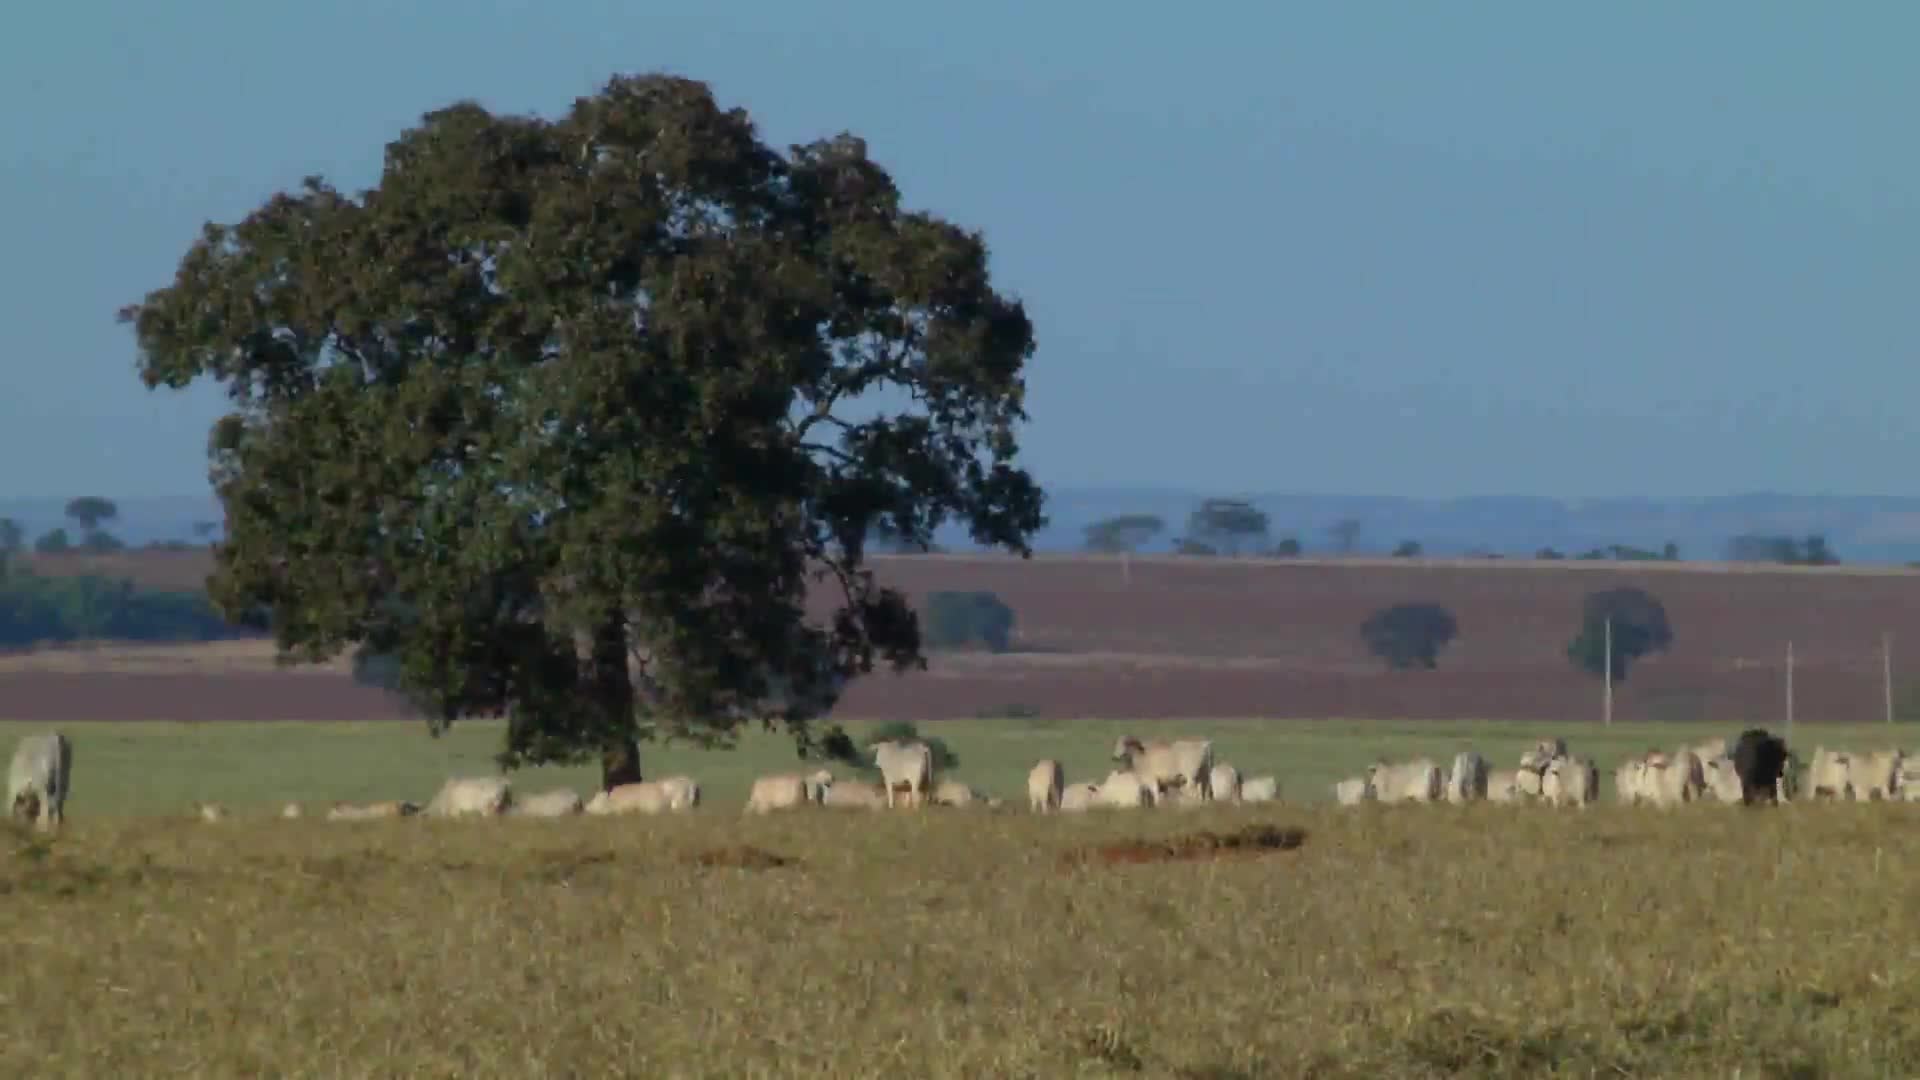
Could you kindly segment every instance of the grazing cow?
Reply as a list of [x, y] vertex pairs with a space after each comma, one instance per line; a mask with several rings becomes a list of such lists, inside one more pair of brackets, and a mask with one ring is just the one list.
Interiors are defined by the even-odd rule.
[[877, 810], [886, 808], [886, 797], [881, 785], [857, 780], [836, 780], [820, 788], [816, 801], [828, 808]]
[[665, 813], [670, 809], [671, 795], [668, 789], [659, 781], [643, 781], [618, 785], [611, 789], [598, 792], [583, 805], [582, 812], [594, 816]]
[[1444, 784], [1443, 772], [1431, 759], [1421, 758], [1404, 763], [1390, 764], [1382, 761], [1370, 766], [1367, 776], [1376, 798], [1382, 802], [1433, 802], [1442, 799]]
[[1597, 767], [1591, 760], [1571, 757], [1560, 757], [1553, 760], [1542, 779], [1542, 795], [1551, 806], [1577, 806], [1584, 808], [1596, 800], [1599, 788]]
[[1077, 782], [1063, 785], [1059, 809], [1063, 812], [1084, 812], [1098, 804], [1101, 794], [1100, 786], [1091, 783]]
[[1538, 775], [1526, 770], [1498, 770], [1489, 773], [1487, 791], [1488, 802], [1503, 804], [1519, 803], [1528, 797], [1521, 784], [1522, 777], [1531, 777], [1537, 787], [1539, 779]]
[[1056, 759], [1043, 759], [1034, 765], [1029, 774], [1027, 786], [1030, 809], [1035, 812], [1043, 813], [1059, 810], [1065, 785], [1063, 768]]
[[61, 826], [64, 821], [64, 804], [70, 792], [70, 775], [73, 755], [70, 740], [60, 732], [49, 732], [23, 737], [17, 745], [9, 768], [9, 794], [10, 814], [15, 820], [34, 823], [35, 828], [43, 831]]
[[1201, 799], [1213, 798], [1212, 777], [1214, 754], [1211, 741], [1207, 739], [1144, 742], [1133, 735], [1124, 735], [1117, 741], [1111, 758], [1150, 781], [1158, 795], [1173, 787], [1182, 787], [1198, 792]]
[[[574, 790], [561, 788], [515, 799], [509, 811], [514, 816], [548, 818], [563, 817], [583, 812], [583, 802], [580, 795]], [[600, 792], [594, 797], [598, 798], [606, 793]]]
[[1901, 750], [1892, 749], [1850, 755], [1848, 775], [1854, 798], [1863, 801], [1874, 801], [1891, 799], [1896, 791], [1904, 754]]
[[[745, 812], [752, 814], [763, 814], [778, 810], [792, 809], [804, 806], [810, 801], [811, 790], [807, 778], [796, 774], [780, 774], [756, 778], [751, 788]], [[829, 789], [840, 785], [832, 784]]]
[[1647, 762], [1644, 756], [1627, 759], [1617, 766], [1615, 776], [1615, 791], [1617, 801], [1623, 805], [1635, 805], [1650, 797], [1646, 792]]
[[1358, 805], [1363, 802], [1375, 801], [1377, 793], [1371, 781], [1371, 776], [1343, 779], [1333, 786], [1336, 802], [1340, 805], [1347, 806]]
[[1485, 759], [1476, 752], [1470, 750], [1458, 753], [1454, 759], [1445, 790], [1445, 797], [1448, 802], [1461, 803], [1486, 799], [1488, 789], [1488, 765]]
[[1903, 801], [1920, 801], [1920, 760], [1910, 756], [1903, 758], [1900, 772], [1898, 776], [1897, 791], [1899, 798]]
[[984, 793], [960, 781], [952, 779], [943, 779], [935, 783], [931, 796], [931, 801], [935, 806], [962, 807], [978, 803], [989, 805], [996, 801]]
[[1783, 793], [1783, 783], [1788, 777], [1789, 755], [1784, 741], [1760, 728], [1744, 730], [1736, 739], [1731, 756], [1732, 770], [1739, 782], [1741, 803], [1751, 805], [1757, 802], [1777, 803]]
[[194, 815], [203, 822], [211, 824], [227, 820], [228, 813], [225, 807], [217, 803], [194, 802]]
[[1113, 770], [1099, 786], [1096, 801], [1098, 805], [1117, 808], [1138, 808], [1155, 806], [1156, 798], [1153, 783], [1132, 770]]
[[303, 810], [300, 803], [294, 802], [288, 802], [283, 808], [280, 815], [283, 819], [292, 820], [300, 819], [303, 815]]
[[1843, 751], [1832, 751], [1816, 745], [1808, 772], [1808, 784], [1813, 798], [1853, 798], [1853, 791], [1850, 779], [1850, 755]]
[[1740, 779], [1733, 759], [1724, 756], [1703, 762], [1703, 773], [1706, 791], [1714, 801], [1727, 804], [1741, 804], [1746, 802], [1745, 787]]
[[881, 772], [889, 809], [894, 806], [894, 792], [904, 784], [908, 791], [907, 800], [908, 805], [924, 804], [932, 781], [932, 754], [930, 748], [922, 742], [903, 742], [895, 740], [885, 740], [874, 744], [872, 749], [874, 760]]
[[1705, 780], [1700, 758], [1691, 749], [1683, 749], [1671, 755], [1657, 751], [1649, 752], [1644, 759], [1645, 768], [1640, 780], [1640, 793], [1656, 806], [1670, 807], [1683, 805], [1692, 801], [1705, 790]]
[[1240, 801], [1242, 781], [1239, 772], [1235, 766], [1223, 761], [1213, 763], [1209, 771], [1210, 785], [1213, 799], [1236, 803]]
[[361, 805], [340, 802], [332, 805], [326, 815], [326, 821], [357, 821], [407, 817], [420, 813], [421, 807], [409, 801], [390, 800]]
[[498, 816], [505, 813], [512, 802], [511, 786], [509, 781], [501, 777], [449, 778], [427, 806], [424, 813], [430, 817]]
[[1277, 779], [1269, 774], [1243, 780], [1240, 789], [1240, 798], [1243, 803], [1263, 803], [1277, 800], [1279, 787]]

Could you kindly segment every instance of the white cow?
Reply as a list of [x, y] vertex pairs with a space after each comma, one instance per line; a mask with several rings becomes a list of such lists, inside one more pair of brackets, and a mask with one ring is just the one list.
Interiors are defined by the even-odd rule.
[[1720, 803], [1739, 804], [1743, 802], [1743, 786], [1730, 758], [1723, 756], [1702, 762], [1706, 793]]
[[1210, 767], [1210, 787], [1213, 799], [1234, 803], [1241, 801], [1242, 795], [1241, 790], [1242, 782], [1238, 768], [1224, 761], [1218, 761]]
[[1132, 770], [1113, 770], [1098, 787], [1097, 804], [1117, 808], [1137, 808], [1154, 806], [1156, 801], [1153, 783]]
[[757, 778], [751, 788], [745, 812], [752, 814], [761, 814], [805, 806], [810, 800], [810, 788], [807, 778], [797, 774], [779, 774]]
[[1458, 753], [1454, 759], [1445, 790], [1445, 799], [1452, 804], [1487, 799], [1488, 787], [1488, 765], [1484, 758], [1476, 752], [1470, 750]]
[[1279, 787], [1277, 779], [1270, 775], [1264, 775], [1243, 780], [1240, 789], [1240, 798], [1243, 803], [1264, 803], [1278, 800]]
[[1487, 801], [1500, 804], [1508, 804], [1520, 802], [1529, 797], [1522, 788], [1521, 779], [1525, 777], [1531, 777], [1537, 787], [1539, 779], [1538, 775], [1527, 770], [1499, 770], [1488, 773]]
[[9, 794], [10, 814], [15, 820], [32, 823], [36, 829], [44, 831], [60, 827], [64, 821], [64, 804], [70, 793], [70, 776], [73, 755], [70, 740], [60, 732], [49, 732], [23, 737], [17, 745], [9, 768]]
[[881, 771], [889, 809], [894, 806], [896, 789], [904, 785], [908, 788], [907, 804], [911, 805], [923, 805], [932, 783], [932, 752], [926, 743], [885, 740], [874, 744], [872, 751], [875, 763]]
[[505, 813], [512, 802], [511, 783], [503, 777], [449, 778], [427, 806], [424, 813], [431, 817], [497, 816]]
[[1560, 757], [1553, 760], [1542, 779], [1542, 793], [1548, 804], [1556, 806], [1577, 806], [1584, 808], [1596, 800], [1599, 788], [1597, 767], [1591, 760], [1571, 757]]
[[1336, 801], [1339, 805], [1348, 806], [1357, 805], [1363, 802], [1375, 801], [1377, 794], [1370, 777], [1345, 778], [1333, 786]]
[[1892, 799], [1898, 787], [1898, 778], [1904, 762], [1904, 754], [1900, 749], [1872, 751], [1851, 755], [1848, 775], [1854, 798], [1863, 801]]
[[550, 818], [569, 816], [583, 812], [583, 800], [575, 790], [562, 788], [514, 799], [509, 812], [515, 816]]
[[1156, 795], [1171, 787], [1183, 787], [1200, 792], [1201, 799], [1212, 799], [1211, 775], [1214, 759], [1212, 743], [1206, 739], [1144, 742], [1130, 734], [1117, 740], [1112, 757], [1154, 784]]
[[358, 821], [408, 817], [419, 813], [421, 808], [413, 802], [400, 800], [389, 800], [359, 805], [341, 802], [332, 805], [325, 816], [326, 821]]
[[1037, 762], [1030, 771], [1027, 786], [1030, 810], [1042, 813], [1059, 810], [1065, 785], [1063, 768], [1057, 760], [1048, 758]]
[[1378, 800], [1385, 803], [1404, 802], [1434, 802], [1443, 798], [1444, 778], [1441, 769], [1431, 759], [1422, 758], [1394, 765], [1380, 760], [1369, 768], [1368, 778]]
[[1063, 785], [1059, 808], [1060, 812], [1085, 812], [1098, 804], [1101, 794], [1100, 786], [1085, 782], [1076, 782]]
[[1822, 746], [1816, 746], [1808, 770], [1808, 786], [1813, 798], [1851, 799], [1853, 795], [1850, 772], [1851, 758], [1846, 752], [1829, 750]]

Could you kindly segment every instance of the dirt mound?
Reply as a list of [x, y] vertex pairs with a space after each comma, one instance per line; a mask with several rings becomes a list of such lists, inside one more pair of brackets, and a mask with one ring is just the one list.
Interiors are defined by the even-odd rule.
[[1071, 850], [1063, 855], [1062, 861], [1070, 865], [1140, 863], [1221, 858], [1231, 856], [1254, 856], [1297, 849], [1305, 842], [1306, 832], [1302, 828], [1256, 824], [1226, 834], [1203, 830], [1156, 841], [1138, 840]]
[[773, 853], [747, 845], [736, 845], [729, 847], [714, 848], [692, 853], [685, 858], [687, 862], [703, 867], [766, 870], [798, 865], [799, 859]]

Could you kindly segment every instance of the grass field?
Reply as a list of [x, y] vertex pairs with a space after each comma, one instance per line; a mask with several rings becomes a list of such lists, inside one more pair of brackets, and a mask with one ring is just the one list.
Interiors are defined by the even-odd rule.
[[[486, 771], [498, 729], [478, 724], [436, 742], [415, 725], [68, 725], [76, 757], [69, 828], [50, 842], [13, 831], [0, 872], [0, 1076], [927, 1076], [932, 1077], [1912, 1076], [1920, 1073], [1920, 941], [1909, 933], [1920, 879], [1920, 806], [1847, 804], [1749, 812], [1705, 805], [1676, 810], [1325, 806], [1318, 793], [1371, 758], [1476, 747], [1501, 766], [1537, 735], [1558, 732], [1608, 771], [1621, 754], [1711, 733], [1677, 727], [1192, 723], [1126, 726], [1144, 733], [1206, 732], [1244, 772], [1278, 774], [1286, 805], [1039, 817], [1022, 812], [802, 813], [747, 820], [737, 810], [752, 774], [794, 766], [790, 741], [757, 735], [729, 755], [646, 747], [648, 773], [689, 772], [704, 781], [707, 805], [687, 817], [336, 824], [268, 818], [282, 800], [428, 796], [446, 774]], [[1098, 777], [1120, 724], [954, 723], [927, 725], [961, 756], [956, 775], [1013, 801], [1034, 758], [1060, 756], [1072, 777]], [[1070, 855], [1091, 845], [1261, 824], [1303, 828], [1299, 849], [1201, 860], [1114, 864]], [[1800, 730], [1798, 745], [1885, 745], [1886, 728]], [[215, 827], [185, 818], [191, 799], [226, 801], [240, 816]], [[515, 787], [591, 786], [587, 772], [545, 769]], [[3, 725], [0, 747], [29, 728]]]

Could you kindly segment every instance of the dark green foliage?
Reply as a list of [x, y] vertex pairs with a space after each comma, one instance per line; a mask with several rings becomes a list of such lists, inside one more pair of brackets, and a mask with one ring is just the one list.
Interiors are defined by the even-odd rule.
[[9, 517], [0, 517], [0, 557], [20, 552], [25, 546], [25, 532], [21, 525], [15, 520]]
[[1270, 552], [1272, 556], [1283, 558], [1291, 558], [1300, 556], [1304, 550], [1302, 544], [1297, 538], [1289, 536], [1282, 539], [1274, 545]]
[[1651, 594], [1635, 587], [1619, 587], [1590, 593], [1584, 601], [1581, 628], [1568, 646], [1567, 655], [1574, 665], [1599, 678], [1607, 671], [1607, 622], [1611, 619], [1611, 654], [1613, 679], [1624, 680], [1632, 663], [1644, 657], [1671, 648], [1673, 637], [1663, 605]]
[[1016, 614], [991, 591], [938, 591], [928, 597], [924, 635], [926, 643], [933, 648], [952, 649], [980, 643], [997, 653], [1008, 650]]
[[44, 642], [87, 640], [167, 641], [207, 641], [249, 636], [247, 630], [229, 623], [200, 592], [140, 590], [129, 581], [96, 575], [40, 576], [15, 566], [0, 575], [0, 647], [21, 648]]
[[1085, 546], [1088, 551], [1109, 554], [1132, 553], [1164, 531], [1165, 525], [1163, 518], [1150, 514], [1129, 514], [1112, 517], [1085, 527]]
[[1186, 539], [1219, 553], [1232, 556], [1261, 549], [1268, 535], [1269, 521], [1267, 514], [1243, 500], [1220, 498], [1205, 499], [1190, 515], [1186, 527]]
[[1423, 548], [1419, 542], [1411, 540], [1401, 541], [1392, 551], [1391, 556], [1398, 558], [1412, 558], [1420, 556]]
[[1415, 602], [1396, 605], [1376, 611], [1362, 623], [1359, 633], [1370, 652], [1395, 669], [1432, 669], [1436, 667], [1438, 654], [1458, 635], [1458, 625], [1452, 613], [1437, 603]]
[[[136, 331], [141, 379], [152, 389], [216, 380], [233, 401], [210, 435], [211, 475], [226, 515], [209, 589], [223, 611], [271, 609], [277, 645], [294, 660], [325, 661], [357, 646], [399, 659], [399, 680], [437, 733], [463, 715], [508, 715], [503, 764], [586, 759], [633, 736], [724, 736], [749, 721], [786, 722], [799, 738], [852, 676], [923, 664], [917, 619], [902, 595], [875, 582], [864, 560], [875, 531], [922, 547], [945, 520], [964, 521], [975, 543], [1021, 552], [1044, 521], [1041, 491], [1015, 463], [1033, 331], [1022, 304], [993, 290], [982, 236], [903, 205], [892, 180], [852, 134], [780, 151], [763, 143], [745, 111], [721, 109], [700, 81], [650, 74], [616, 79], [557, 119], [495, 115], [469, 101], [436, 110], [388, 144], [379, 186], [355, 197], [314, 177], [233, 225], [210, 225], [181, 261], [174, 281], [121, 313]], [[809, 586], [833, 595], [837, 609], [823, 626], [804, 618]]]
[[65, 516], [78, 523], [83, 534], [91, 533], [97, 530], [101, 523], [117, 518], [117, 505], [111, 500], [96, 496], [85, 496], [71, 499], [64, 508]]
[[66, 530], [58, 527], [39, 537], [34, 544], [34, 550], [41, 554], [60, 554], [70, 551], [73, 545]]
[[1831, 551], [1824, 535], [1812, 534], [1802, 540], [1787, 536], [1744, 534], [1729, 540], [1728, 557], [1733, 562], [1769, 562], [1790, 565], [1824, 566], [1838, 564], [1841, 560]]

